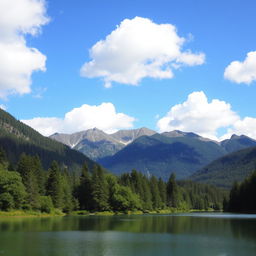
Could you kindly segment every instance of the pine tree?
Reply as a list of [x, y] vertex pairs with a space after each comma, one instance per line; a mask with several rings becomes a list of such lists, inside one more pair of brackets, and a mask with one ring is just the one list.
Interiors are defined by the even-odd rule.
[[27, 207], [29, 208], [36, 209], [40, 209], [39, 190], [37, 175], [34, 163], [34, 160], [32, 156], [29, 156], [23, 153], [20, 158], [18, 165], [17, 170], [21, 175], [23, 183], [25, 187], [27, 194]]
[[158, 209], [161, 208], [161, 200], [162, 202], [160, 195], [158, 184], [158, 182], [155, 176], [152, 176], [150, 180], [150, 186], [152, 197], [152, 205], [154, 209]]
[[97, 165], [95, 165], [93, 170], [92, 177], [92, 196], [93, 206], [94, 210], [101, 211], [109, 210], [109, 191], [108, 184], [106, 180], [105, 176], [101, 167]]
[[165, 184], [161, 178], [159, 178], [158, 183], [158, 187], [161, 200], [161, 208], [165, 208], [166, 207], [167, 199], [166, 182]]
[[92, 208], [92, 182], [90, 174], [88, 168], [87, 164], [85, 163], [82, 168], [82, 172], [80, 178], [80, 183], [77, 190], [77, 195], [80, 207], [80, 209], [87, 210], [91, 210]]
[[51, 196], [54, 207], [57, 208], [62, 209], [63, 207], [63, 194], [61, 177], [60, 170], [58, 163], [55, 161], [53, 161], [49, 170], [49, 176], [46, 185], [46, 194], [50, 196]]
[[176, 178], [174, 173], [173, 172], [170, 176], [170, 177], [167, 184], [167, 203], [169, 207], [172, 207], [177, 208], [178, 206], [179, 198], [179, 194], [178, 187], [176, 182]]

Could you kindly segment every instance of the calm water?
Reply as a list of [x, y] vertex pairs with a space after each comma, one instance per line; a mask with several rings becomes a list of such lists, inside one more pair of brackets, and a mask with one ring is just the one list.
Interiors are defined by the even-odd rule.
[[155, 256], [169, 255], [168, 256], [178, 255], [205, 256], [256, 256], [256, 215], [204, 214], [200, 214], [156, 215], [134, 216], [94, 217], [66, 217], [44, 218], [0, 218], [0, 255], [9, 256], [84, 256]]

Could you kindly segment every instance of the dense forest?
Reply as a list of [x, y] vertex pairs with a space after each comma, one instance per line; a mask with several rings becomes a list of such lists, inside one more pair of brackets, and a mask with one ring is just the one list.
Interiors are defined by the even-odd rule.
[[16, 167], [10, 165], [3, 150], [0, 150], [0, 210], [10, 210], [14, 209], [33, 210], [50, 213], [57, 210], [63, 212], [68, 213], [75, 210], [82, 210], [90, 212], [103, 211], [124, 212], [140, 210], [144, 212], [157, 211], [174, 208], [185, 210], [193, 209], [202, 210], [206, 210], [210, 208], [217, 210], [221, 209], [223, 200], [225, 196], [225, 192], [212, 186], [199, 184], [189, 181], [177, 183], [174, 174], [171, 175], [167, 183], [153, 176], [147, 177], [136, 170], [123, 174], [119, 177], [108, 173], [97, 164], [90, 172], [86, 163], [83, 165], [79, 174], [70, 171], [66, 168], [61, 168], [57, 161], [53, 161], [49, 169], [44, 171], [41, 163], [41, 159], [37, 156], [33, 156], [22, 153]]
[[238, 212], [255, 213], [256, 211], [256, 196], [255, 198], [256, 192], [256, 172], [255, 170], [252, 174], [241, 183], [235, 182], [230, 192], [230, 197], [228, 202], [225, 202], [224, 206], [225, 210], [232, 212]]

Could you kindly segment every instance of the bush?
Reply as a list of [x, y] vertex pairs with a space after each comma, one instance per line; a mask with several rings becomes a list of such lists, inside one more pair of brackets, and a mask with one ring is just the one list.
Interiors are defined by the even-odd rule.
[[11, 209], [14, 208], [15, 204], [14, 205], [14, 200], [11, 194], [7, 192], [3, 192], [5, 193], [0, 194], [0, 209], [6, 211]]
[[54, 208], [52, 200], [50, 196], [40, 196], [40, 208], [41, 212], [51, 213]]

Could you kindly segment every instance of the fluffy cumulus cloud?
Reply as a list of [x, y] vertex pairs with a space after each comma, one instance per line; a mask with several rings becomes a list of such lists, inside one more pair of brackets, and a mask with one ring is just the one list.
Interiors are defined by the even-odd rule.
[[225, 78], [232, 81], [236, 83], [244, 83], [249, 84], [256, 80], [256, 51], [254, 51], [248, 53], [244, 61], [242, 62], [238, 61], [234, 61], [229, 64], [225, 70], [224, 75]]
[[101, 77], [104, 79], [105, 87], [111, 87], [112, 82], [116, 82], [124, 84], [137, 85], [144, 77], [158, 78], [160, 79], [173, 77], [173, 70], [183, 66], [191, 66], [204, 64], [205, 56], [203, 53], [193, 53], [189, 50], [181, 50], [186, 40], [178, 35], [176, 27], [170, 24], [157, 24], [146, 18], [136, 17], [133, 19], [126, 19], [122, 21], [120, 25], [103, 40], [97, 42], [90, 50], [91, 61], [84, 64], [81, 69], [81, 75], [85, 77]]
[[233, 124], [233, 126], [228, 129], [227, 133], [222, 136], [221, 139], [225, 139], [230, 138], [230, 137], [232, 134], [241, 135], [245, 135], [250, 137], [256, 139], [256, 118], [249, 117], [245, 117], [245, 118], [239, 120]]
[[218, 139], [218, 129], [223, 128], [228, 128], [239, 120], [239, 116], [231, 109], [231, 105], [223, 101], [217, 99], [213, 99], [210, 103], [203, 91], [199, 92], [194, 92], [189, 95], [186, 101], [181, 104], [176, 105], [172, 107], [169, 112], [165, 116], [158, 120], [157, 124], [158, 128], [161, 132], [175, 130], [179, 130], [187, 132], [194, 132], [202, 136], [214, 139]]
[[32, 73], [39, 70], [44, 71], [45, 69], [46, 56], [42, 54], [39, 50], [27, 46], [25, 36], [26, 34], [35, 35], [39, 33], [42, 26], [46, 24], [49, 20], [46, 15], [45, 0], [1, 0], [0, 3], [0, 97], [4, 98], [8, 95], [13, 94], [24, 94], [30, 92], [31, 78]]
[[103, 103], [97, 106], [93, 104], [93, 106], [85, 104], [78, 108], [74, 108], [69, 112], [65, 114], [64, 118], [48, 117], [39, 117], [28, 120], [21, 120], [25, 123], [41, 133], [46, 136], [48, 136], [56, 132], [65, 133], [71, 133], [84, 130], [90, 129], [96, 127], [108, 133], [114, 132], [120, 129], [125, 129], [133, 127], [134, 118], [127, 115], [123, 113], [117, 113], [115, 107], [112, 103]]

